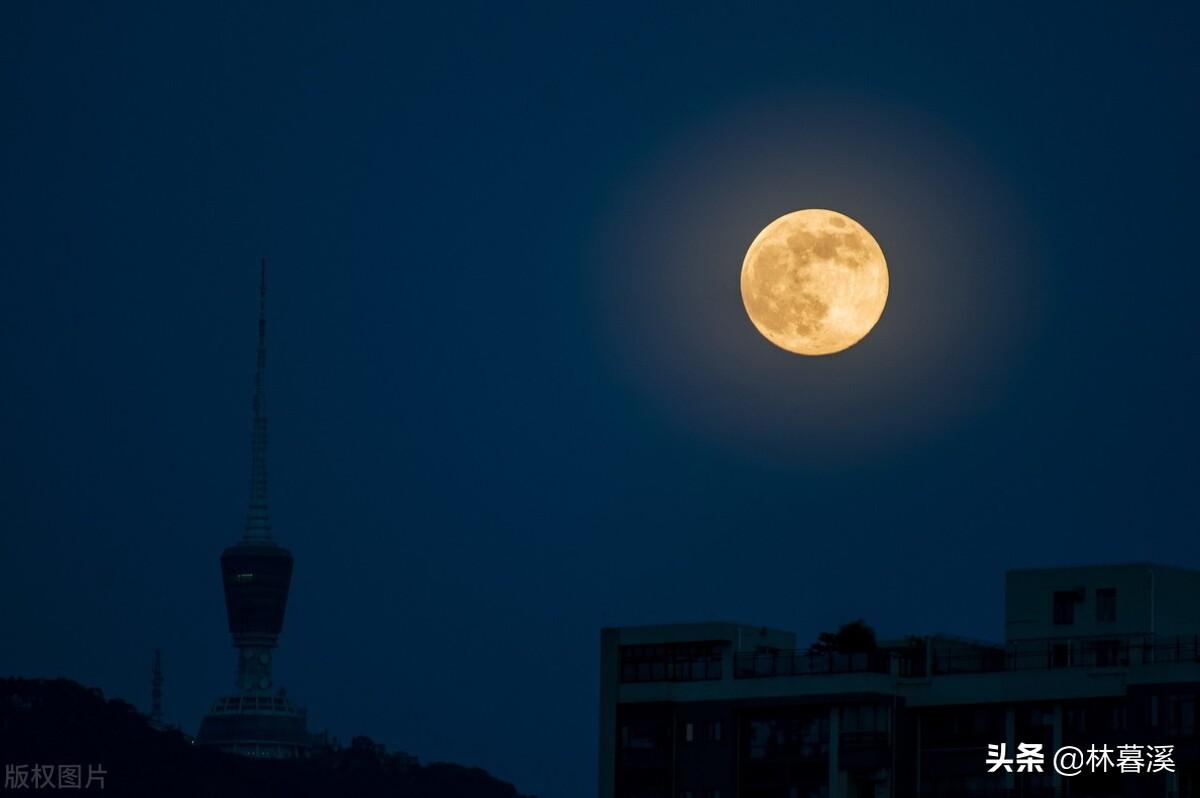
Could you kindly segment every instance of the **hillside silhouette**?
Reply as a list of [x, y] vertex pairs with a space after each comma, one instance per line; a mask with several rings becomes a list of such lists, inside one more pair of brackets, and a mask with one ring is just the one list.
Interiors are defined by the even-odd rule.
[[105, 699], [102, 693], [66, 679], [0, 679], [0, 758], [4, 765], [82, 765], [85, 782], [89, 764], [104, 767], [104, 789], [79, 790], [109, 796], [177, 796], [181, 798], [328, 798], [344, 796], [348, 798], [522, 798], [513, 786], [489, 775], [485, 770], [444, 763], [421, 764], [409, 754], [389, 752], [367, 737], [355, 737], [349, 746], [322, 746], [309, 758], [293, 760], [254, 760], [197, 746], [178, 729], [157, 730], [135, 707], [119, 699]]

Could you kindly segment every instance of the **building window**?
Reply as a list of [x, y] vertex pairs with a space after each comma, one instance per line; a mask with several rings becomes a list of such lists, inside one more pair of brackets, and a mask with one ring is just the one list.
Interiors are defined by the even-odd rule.
[[1091, 642], [1091, 649], [1093, 661], [1091, 664], [1098, 667], [1113, 667], [1127, 664], [1121, 642], [1117, 640], [1100, 640]]
[[1170, 695], [1168, 706], [1168, 719], [1169, 725], [1168, 734], [1190, 737], [1195, 734], [1196, 724], [1196, 703], [1194, 695]]
[[723, 642], [689, 643], [622, 646], [620, 650], [621, 682], [690, 681], [718, 680], [722, 678], [722, 667], [723, 651], [726, 646]]
[[621, 747], [625, 750], [654, 750], [658, 748], [658, 731], [652, 721], [634, 721], [621, 727]]
[[795, 714], [780, 715], [773, 713], [767, 717], [750, 718], [744, 727], [745, 733], [742, 739], [742, 745], [750, 760], [780, 764], [802, 762], [810, 763], [825, 762], [828, 756], [830, 727], [828, 715], [823, 710], [794, 710]]
[[709, 721], [707, 725], [708, 740], [715, 742], [719, 742], [721, 739], [722, 730], [720, 721]]
[[1104, 588], [1096, 590], [1096, 621], [1099, 623], [1114, 623], [1116, 620], [1116, 608], [1117, 592], [1115, 588]]
[[1070, 625], [1074, 624], [1074, 613], [1077, 594], [1076, 591], [1055, 591], [1053, 595], [1053, 623], [1056, 625]]
[[685, 742], [693, 742], [694, 736], [694, 727], [692, 723], [685, 723]]

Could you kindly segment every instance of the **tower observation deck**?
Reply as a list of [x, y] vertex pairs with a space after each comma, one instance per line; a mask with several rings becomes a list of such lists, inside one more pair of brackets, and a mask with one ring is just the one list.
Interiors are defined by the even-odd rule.
[[275, 691], [272, 676], [272, 656], [282, 630], [293, 567], [293, 554], [273, 540], [268, 514], [266, 469], [267, 427], [264, 394], [266, 358], [266, 324], [265, 317], [266, 261], [262, 260], [260, 276], [258, 341], [253, 410], [251, 480], [249, 506], [242, 540], [224, 550], [220, 559], [229, 629], [238, 654], [237, 693], [218, 698], [202, 721], [196, 742], [238, 754], [270, 758], [288, 758], [306, 755], [311, 743], [304, 710], [295, 706], [282, 689]]

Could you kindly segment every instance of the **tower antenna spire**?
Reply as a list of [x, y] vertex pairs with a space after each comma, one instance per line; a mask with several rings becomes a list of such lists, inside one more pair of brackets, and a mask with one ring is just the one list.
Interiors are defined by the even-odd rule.
[[267, 425], [264, 390], [264, 381], [266, 362], [266, 257], [260, 263], [258, 339], [253, 406], [251, 489], [244, 538], [248, 540], [271, 540], [271, 532], [267, 504], [267, 476], [266, 471]]

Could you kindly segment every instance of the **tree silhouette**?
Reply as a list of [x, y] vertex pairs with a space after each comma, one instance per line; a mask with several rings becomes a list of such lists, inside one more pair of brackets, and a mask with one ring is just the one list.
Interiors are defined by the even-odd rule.
[[867, 653], [875, 651], [877, 647], [875, 632], [862, 618], [841, 625], [836, 632], [822, 632], [817, 639], [809, 648], [810, 653]]

